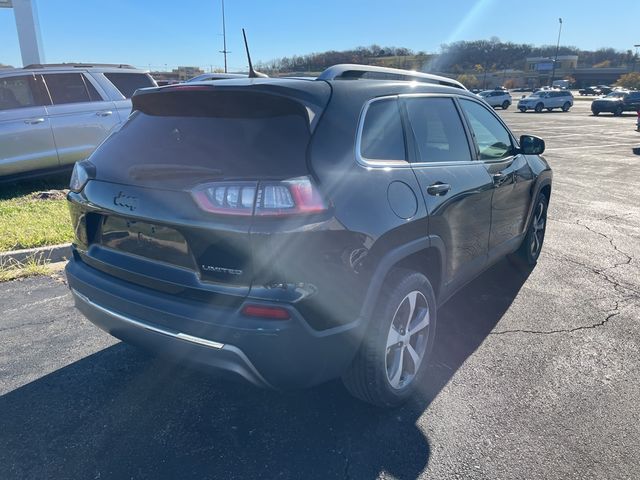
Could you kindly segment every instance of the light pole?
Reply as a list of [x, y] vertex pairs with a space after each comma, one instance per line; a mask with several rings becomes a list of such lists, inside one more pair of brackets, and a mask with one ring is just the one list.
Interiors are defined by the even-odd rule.
[[636, 70], [636, 66], [638, 58], [638, 49], [640, 46], [640, 44], [636, 44], [634, 45], [635, 49], [635, 54], [633, 64], [633, 72], [637, 71]]
[[227, 51], [226, 42], [226, 32], [225, 17], [224, 4], [224, 0], [221, 1], [222, 7], [222, 16], [223, 38], [223, 50], [219, 52], [224, 54], [224, 72], [227, 73], [227, 53], [231, 53]]
[[553, 63], [552, 72], [551, 85], [549, 86], [553, 86], [553, 83], [555, 79], [555, 72], [558, 54], [559, 49], [559, 45], [562, 27], [562, 18], [559, 18], [559, 30], [556, 49], [555, 54], [555, 58]]

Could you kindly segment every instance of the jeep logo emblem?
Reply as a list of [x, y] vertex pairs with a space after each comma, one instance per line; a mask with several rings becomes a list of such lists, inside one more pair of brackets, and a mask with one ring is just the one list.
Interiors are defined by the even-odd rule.
[[113, 198], [114, 205], [122, 207], [127, 208], [131, 211], [133, 211], [138, 207], [138, 202], [136, 197], [130, 196], [125, 194], [121, 191], [118, 195]]

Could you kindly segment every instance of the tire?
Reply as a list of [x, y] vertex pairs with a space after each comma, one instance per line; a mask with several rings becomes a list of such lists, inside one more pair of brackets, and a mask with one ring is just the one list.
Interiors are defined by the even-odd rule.
[[527, 110], [527, 108], [525, 107], [521, 107], [519, 108], [520, 112], [525, 113]]
[[618, 105], [615, 109], [613, 113], [614, 116], [621, 116], [623, 112], [623, 107], [620, 105]]
[[548, 200], [544, 194], [540, 193], [537, 198], [534, 207], [532, 217], [523, 242], [517, 252], [518, 256], [529, 266], [533, 266], [537, 263], [543, 244], [546, 231]]
[[538, 103], [535, 107], [534, 109], [536, 113], [541, 113], [544, 107], [543, 103]]
[[502, 104], [501, 107], [504, 111], [505, 110], [510, 106], [510, 103], [509, 102], [505, 100]]
[[601, 111], [595, 110], [592, 111], [592, 112], [594, 116], [598, 116], [600, 112]]
[[569, 102], [565, 102], [562, 107], [562, 111], [564, 112], [568, 112], [571, 107], [571, 103]]
[[[411, 270], [394, 269], [385, 282], [385, 287], [376, 307], [367, 329], [367, 333], [354, 360], [341, 378], [346, 388], [354, 397], [374, 405], [384, 407], [394, 407], [403, 403], [415, 393], [425, 375], [428, 358], [433, 346], [436, 328], [437, 313], [434, 291], [427, 277]], [[416, 329], [413, 335], [406, 326], [410, 324]], [[414, 358], [418, 359], [417, 370]]]

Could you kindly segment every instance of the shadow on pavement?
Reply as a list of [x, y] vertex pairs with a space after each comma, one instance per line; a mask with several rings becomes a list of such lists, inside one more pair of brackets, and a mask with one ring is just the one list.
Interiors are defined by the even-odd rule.
[[398, 478], [416, 478], [426, 467], [429, 460], [430, 444], [415, 423], [465, 360], [475, 351], [509, 307], [530, 272], [523, 272], [505, 260], [495, 266], [458, 294], [440, 312], [436, 346], [431, 362], [432, 374], [423, 400], [394, 411], [379, 410], [352, 399], [337, 381], [309, 390], [283, 394], [219, 380], [146, 356], [121, 342], [0, 397], [0, 478], [156, 478], [374, 478], [384, 471]]
[[0, 200], [4, 200], [29, 194], [40, 191], [55, 190], [60, 190], [68, 188], [71, 174], [71, 170], [68, 172], [52, 174], [46, 177], [7, 182], [0, 183]]

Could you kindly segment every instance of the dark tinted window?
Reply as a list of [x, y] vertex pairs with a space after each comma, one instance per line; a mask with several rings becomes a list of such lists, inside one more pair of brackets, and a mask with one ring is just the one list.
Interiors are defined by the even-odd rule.
[[81, 73], [65, 73], [61, 74], [45, 74], [44, 77], [54, 105], [57, 104], [62, 104], [86, 102], [92, 101], [85, 79]]
[[461, 99], [461, 105], [468, 119], [474, 135], [479, 152], [479, 159], [486, 160], [499, 159], [508, 156], [512, 154], [512, 146], [510, 136], [508, 132], [505, 128], [491, 112], [481, 105], [475, 102], [464, 99]]
[[22, 75], [9, 77], [0, 78], [0, 110], [29, 107], [32, 106], [42, 105], [45, 103], [40, 101], [36, 91], [33, 75]]
[[632, 101], [640, 100], [640, 92], [633, 92], [629, 94], [629, 100], [634, 100]]
[[362, 132], [360, 153], [363, 158], [374, 160], [406, 160], [404, 138], [400, 114], [397, 100], [393, 99], [382, 100], [371, 103], [367, 111]]
[[134, 183], [157, 181], [168, 183], [188, 180], [193, 182], [224, 178], [289, 178], [307, 174], [306, 151], [310, 136], [308, 116], [304, 106], [292, 100], [276, 96], [252, 93], [166, 92], [135, 97], [134, 112], [120, 130], [107, 139], [92, 155], [92, 160], [100, 170], [102, 179], [128, 178]]
[[89, 96], [91, 101], [103, 101], [103, 99], [100, 94], [99, 94], [95, 88], [87, 78], [84, 78], [85, 83], [88, 91]]
[[137, 89], [155, 86], [150, 76], [143, 73], [126, 73], [104, 73], [105, 77], [127, 98], [131, 98], [131, 97]]
[[406, 101], [408, 115], [416, 142], [418, 161], [425, 162], [469, 161], [472, 159], [462, 122], [451, 98], [411, 98]]

